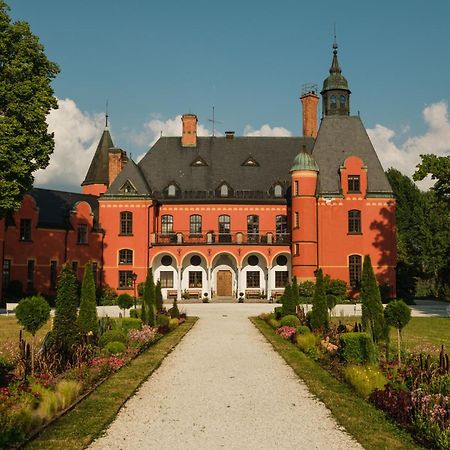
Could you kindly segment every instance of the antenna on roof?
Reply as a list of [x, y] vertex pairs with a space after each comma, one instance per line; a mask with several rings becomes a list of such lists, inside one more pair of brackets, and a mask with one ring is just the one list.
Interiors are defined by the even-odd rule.
[[109, 119], [108, 110], [108, 99], [106, 100], [105, 117], [105, 127], [107, 130], [108, 126], [108, 117]]
[[212, 136], [215, 137], [215, 124], [217, 123], [221, 124], [222, 122], [216, 120], [215, 117], [215, 108], [216, 107], [212, 106], [212, 119], [208, 119], [209, 122], [212, 122], [213, 126], [213, 129]]

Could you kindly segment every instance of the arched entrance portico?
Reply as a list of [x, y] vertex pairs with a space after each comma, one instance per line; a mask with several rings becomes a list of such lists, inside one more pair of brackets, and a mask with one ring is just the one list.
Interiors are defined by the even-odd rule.
[[226, 253], [221, 253], [213, 258], [211, 267], [212, 269], [212, 289], [215, 297], [236, 297], [237, 293], [237, 262], [233, 255]]

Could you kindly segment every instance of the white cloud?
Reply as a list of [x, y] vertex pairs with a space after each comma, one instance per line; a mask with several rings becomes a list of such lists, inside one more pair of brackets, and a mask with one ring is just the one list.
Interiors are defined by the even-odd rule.
[[289, 137], [293, 135], [288, 129], [281, 127], [272, 127], [268, 124], [264, 124], [258, 129], [253, 129], [253, 127], [247, 124], [244, 129], [244, 136], [264, 136], [285, 137]]
[[[422, 113], [424, 121], [428, 128], [425, 134], [416, 136], [410, 137], [400, 144], [395, 144], [394, 139], [397, 135], [395, 131], [384, 126], [378, 124], [372, 129], [367, 129], [368, 133], [382, 164], [385, 169], [392, 167], [398, 170], [404, 174], [410, 176], [415, 172], [416, 166], [421, 161], [420, 154], [432, 153], [441, 156], [450, 154], [450, 122], [448, 114], [448, 104], [444, 101], [440, 101], [424, 108]], [[433, 184], [430, 178], [418, 183], [421, 188], [428, 188]]]
[[55, 143], [55, 149], [51, 156], [49, 165], [46, 169], [35, 172], [35, 186], [43, 185], [51, 187], [78, 190], [85, 176], [99, 140], [104, 126], [104, 118], [101, 114], [93, 115], [81, 111], [72, 99], [58, 99], [59, 109], [51, 111], [47, 118], [49, 131], [54, 133]]

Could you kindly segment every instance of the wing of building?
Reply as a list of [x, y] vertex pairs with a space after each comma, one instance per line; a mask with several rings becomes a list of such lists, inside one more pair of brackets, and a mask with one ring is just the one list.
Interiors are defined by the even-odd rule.
[[369, 254], [379, 281], [390, 286], [393, 296], [395, 292], [395, 203], [390, 185], [359, 116], [350, 116], [350, 90], [340, 68], [335, 44], [329, 76], [324, 81], [322, 92], [322, 117], [318, 128], [318, 94], [315, 88], [306, 89], [301, 96], [303, 111], [303, 137], [239, 137], [228, 131], [224, 137], [197, 137], [197, 117], [193, 114], [182, 115], [182, 137], [161, 137], [137, 164], [121, 149], [115, 148], [108, 129], [104, 131], [82, 186], [83, 194], [60, 193], [67, 205], [52, 212], [54, 235], [66, 234], [65, 249], [35, 256], [35, 251], [22, 236], [26, 221], [31, 220], [31, 240], [41, 241], [49, 229], [44, 223], [45, 205], [53, 191], [34, 190], [25, 198], [23, 206], [8, 222], [5, 235], [3, 281], [5, 290], [12, 280], [19, 280], [29, 288], [47, 291], [53, 286], [53, 273], [66, 260], [74, 261], [81, 267], [89, 259], [94, 260], [98, 268], [97, 283], [126, 291], [132, 290], [134, 281], [144, 282], [148, 268], [152, 268], [155, 280], [160, 280], [166, 298], [204, 297], [276, 297], [282, 294], [286, 282], [294, 276], [300, 281], [313, 279], [318, 266], [333, 278], [344, 279], [354, 289], [358, 289], [364, 255]]

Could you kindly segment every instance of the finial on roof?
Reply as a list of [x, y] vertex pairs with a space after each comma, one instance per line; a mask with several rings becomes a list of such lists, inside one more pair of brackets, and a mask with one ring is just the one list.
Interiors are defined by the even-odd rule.
[[105, 129], [108, 129], [108, 117], [109, 119], [108, 110], [108, 100], [106, 100], [105, 117]]
[[341, 68], [340, 68], [337, 56], [337, 50], [338, 48], [336, 36], [336, 27], [334, 24], [334, 39], [332, 49], [333, 47], [333, 55], [332, 64], [329, 70], [330, 75], [331, 74], [336, 73], [340, 74], [341, 72]]
[[336, 25], [334, 22], [334, 36], [333, 49], [334, 49], [333, 53], [336, 54], [337, 54], [337, 48], [338, 48], [336, 36]]

